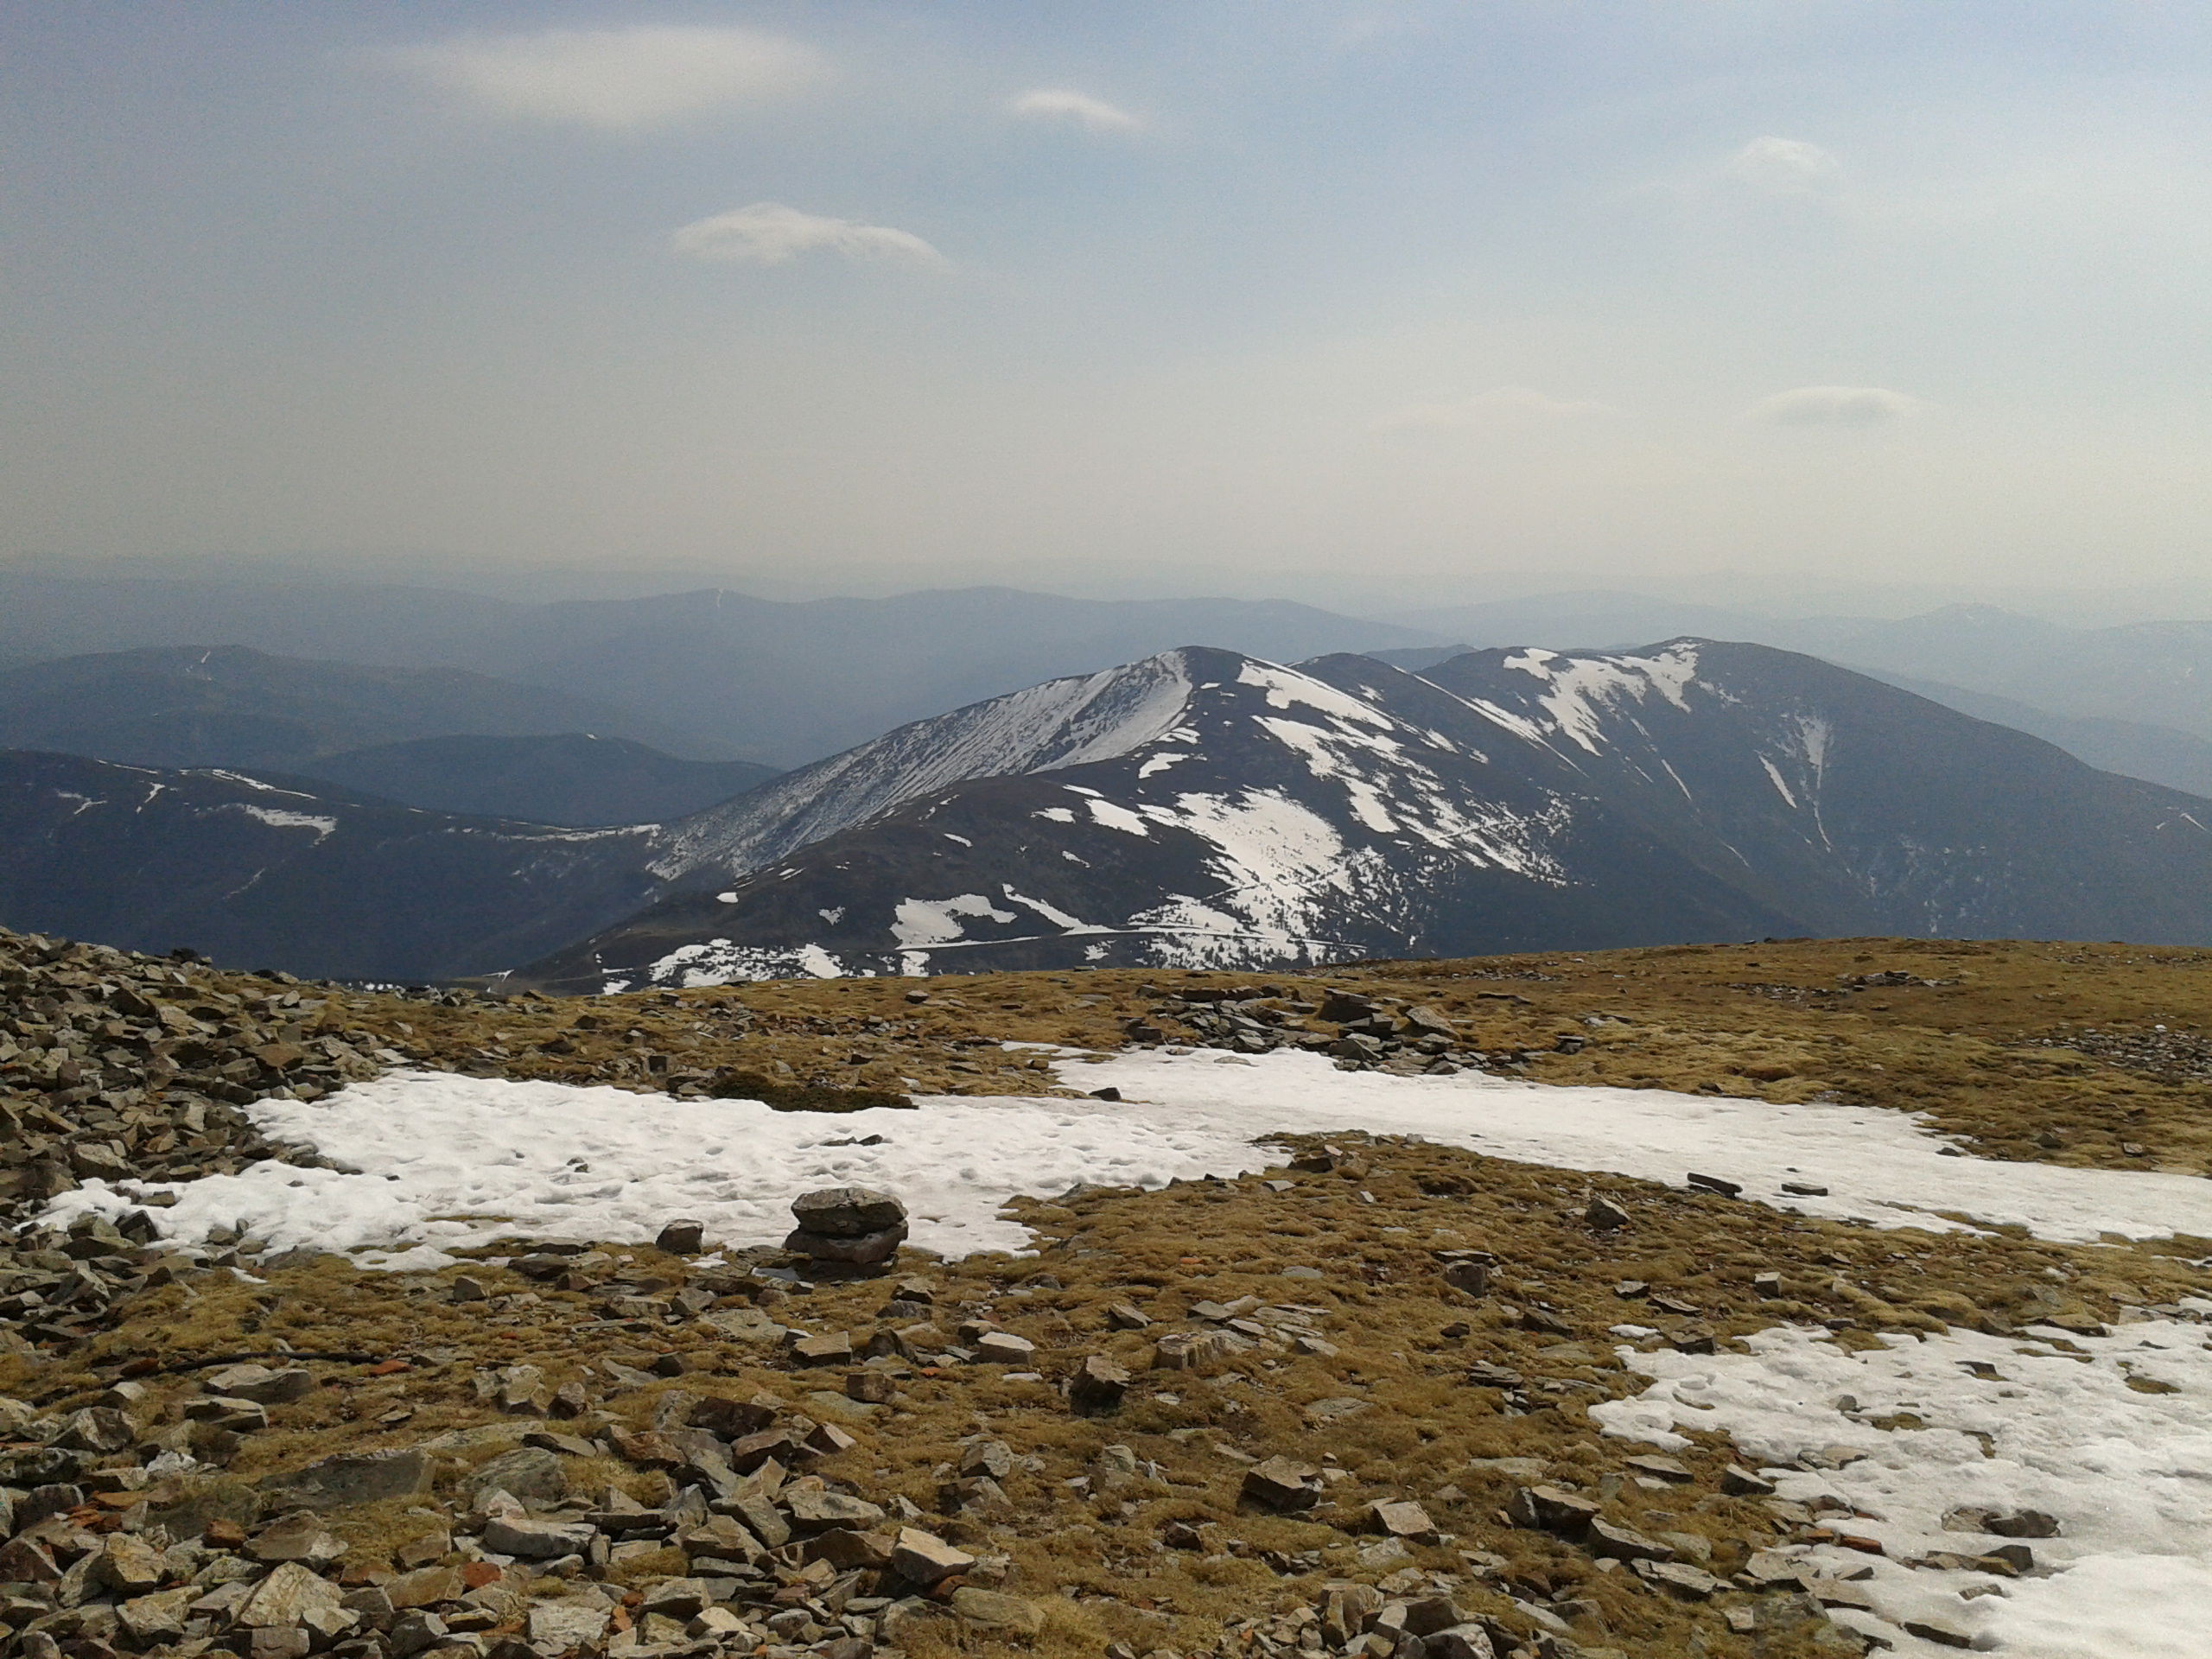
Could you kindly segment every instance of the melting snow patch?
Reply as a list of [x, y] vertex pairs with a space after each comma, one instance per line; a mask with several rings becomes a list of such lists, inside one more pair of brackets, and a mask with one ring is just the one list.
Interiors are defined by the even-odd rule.
[[[1849, 1528], [1879, 1539], [1887, 1551], [1863, 1586], [1885, 1619], [1942, 1624], [1972, 1638], [1974, 1646], [2034, 1659], [2187, 1659], [2207, 1650], [2203, 1625], [2212, 1605], [2212, 1358], [2201, 1326], [2151, 1320], [2120, 1325], [2110, 1338], [2070, 1338], [2087, 1360], [2031, 1343], [1961, 1331], [1923, 1339], [1892, 1334], [1881, 1350], [1847, 1352], [1805, 1328], [1769, 1330], [1746, 1338], [1748, 1355], [1622, 1354], [1628, 1364], [1656, 1380], [1643, 1395], [1589, 1408], [1607, 1433], [1668, 1447], [1685, 1444], [1677, 1427], [1725, 1432], [1796, 1502], [1833, 1493], [1860, 1513]], [[1976, 1531], [1965, 1510], [2008, 1516], [2032, 1509], [2056, 1520], [2057, 1536], [2031, 1541], [2037, 1573], [1967, 1599], [1960, 1592], [1996, 1582], [1988, 1573], [1904, 1566], [1934, 1552], [1974, 1557], [2007, 1541]], [[1864, 1554], [1814, 1548], [1807, 1564], [1838, 1573], [1870, 1565]], [[1895, 1629], [1880, 1630], [1901, 1652], [1940, 1651]], [[1788, 1467], [1810, 1452], [1844, 1466], [1808, 1471]], [[1923, 1427], [1883, 1429], [1874, 1425], [1907, 1414]], [[2138, 1392], [2130, 1377], [2158, 1382], [2171, 1392]]]
[[1551, 686], [1550, 693], [1537, 698], [1556, 730], [1591, 753], [1598, 753], [1605, 734], [1597, 705], [1614, 703], [1625, 697], [1643, 702], [1654, 690], [1675, 706], [1687, 710], [1686, 688], [1695, 680], [1699, 656], [1694, 647], [1683, 645], [1651, 658], [1628, 656], [1575, 658], [1535, 647], [1507, 658], [1502, 666], [1528, 673]]
[[1361, 700], [1331, 685], [1287, 668], [1252, 660], [1241, 668], [1237, 683], [1264, 688], [1268, 707], [1284, 709], [1300, 703], [1342, 719], [1388, 728], [1395, 722]]
[[1100, 825], [1126, 832], [1141, 837], [1148, 837], [1149, 832], [1142, 818], [1127, 808], [1094, 796], [1087, 801], [1090, 816]]
[[[1029, 1233], [997, 1213], [1016, 1194], [1055, 1193], [1081, 1182], [1159, 1186], [1172, 1179], [1262, 1168], [1273, 1160], [1236, 1126], [1179, 1122], [1172, 1113], [1135, 1114], [1109, 1103], [1026, 1097], [923, 1096], [918, 1110], [878, 1109], [833, 1116], [778, 1112], [748, 1101], [685, 1101], [607, 1088], [404, 1072], [348, 1088], [317, 1103], [265, 1099], [247, 1109], [264, 1134], [288, 1143], [311, 1145], [360, 1173], [264, 1161], [239, 1173], [172, 1185], [177, 1205], [149, 1211], [166, 1237], [193, 1243], [244, 1218], [274, 1247], [378, 1251], [369, 1264], [431, 1268], [450, 1261], [441, 1250], [508, 1236], [619, 1242], [649, 1241], [670, 1217], [700, 1217], [718, 1247], [778, 1243], [790, 1228], [789, 1200], [813, 1186], [859, 1183], [899, 1192], [912, 1211], [914, 1243], [948, 1255], [1027, 1247]], [[96, 1181], [57, 1200], [50, 1213], [61, 1220], [90, 1210], [119, 1214], [136, 1202]]]
[[[280, 1248], [379, 1249], [484, 1242], [505, 1235], [623, 1241], [652, 1237], [670, 1217], [701, 1215], [718, 1243], [752, 1244], [780, 1237], [788, 1200], [807, 1186], [854, 1181], [899, 1192], [916, 1212], [916, 1243], [950, 1254], [1023, 1246], [1027, 1235], [996, 1215], [1008, 1196], [1054, 1193], [1077, 1183], [1157, 1185], [1171, 1179], [1249, 1173], [1276, 1160], [1254, 1137], [1281, 1132], [1409, 1131], [1516, 1160], [1679, 1181], [1690, 1167], [1746, 1182], [1750, 1197], [1826, 1216], [1864, 1214], [1887, 1226], [1953, 1226], [1920, 1210], [1883, 1209], [1878, 1192], [2024, 1225], [2054, 1239], [2212, 1234], [2212, 1180], [1936, 1157], [1937, 1142], [1906, 1116], [1868, 1109], [1801, 1106], [1477, 1077], [1430, 1078], [1339, 1071], [1321, 1056], [1281, 1052], [1226, 1066], [1214, 1055], [1146, 1052], [1062, 1069], [1072, 1085], [1120, 1088], [1122, 1103], [1020, 1097], [923, 1096], [917, 1112], [879, 1109], [825, 1120], [738, 1101], [683, 1101], [605, 1088], [405, 1072], [346, 1089], [319, 1103], [265, 1099], [245, 1109], [262, 1132], [360, 1169], [359, 1175], [272, 1162], [172, 1187], [179, 1204], [149, 1212], [167, 1236], [190, 1243], [239, 1221]], [[55, 1199], [49, 1217], [136, 1208], [134, 1200], [97, 1182]], [[1829, 1199], [1781, 1198], [1779, 1180], [1811, 1176], [1836, 1188]], [[823, 1148], [822, 1143], [885, 1135], [882, 1146]], [[2164, 1378], [2166, 1355], [2145, 1355], [2145, 1370]], [[2212, 1472], [2212, 1441], [2198, 1467]]]
[[[1174, 1117], [1241, 1128], [1246, 1135], [1358, 1129], [1414, 1133], [1514, 1161], [1616, 1173], [1679, 1185], [1692, 1168], [1743, 1184], [1746, 1198], [1802, 1214], [1942, 1231], [1965, 1226], [1944, 1211], [1993, 1224], [2016, 1224], [2053, 1241], [2094, 1242], [2107, 1232], [2133, 1238], [2212, 1235], [2212, 1180], [2186, 1175], [2082, 1169], [1943, 1155], [1945, 1142], [1910, 1115], [1878, 1108], [1801, 1104], [1592, 1086], [1563, 1087], [1473, 1076], [1402, 1077], [1375, 1071], [1340, 1072], [1327, 1058], [1304, 1052], [1268, 1053], [1249, 1068], [1218, 1069], [1198, 1057], [1141, 1050], [1070, 1071], [1071, 1084], [1118, 1087], [1134, 1111], [1149, 1105]], [[1783, 1194], [1783, 1182], [1827, 1186], [1827, 1196]]]
[[1791, 808], [1796, 808], [1798, 804], [1781, 773], [1770, 760], [1763, 755], [1758, 759], [1777, 791]]
[[244, 803], [226, 803], [219, 810], [238, 811], [274, 827], [290, 829], [307, 829], [316, 832], [315, 845], [339, 830], [338, 820], [334, 817], [267, 808]]
[[897, 906], [891, 931], [899, 945], [910, 947], [938, 945], [963, 938], [965, 928], [958, 918], [985, 918], [1002, 924], [1018, 919], [1014, 912], [1000, 910], [984, 895], [971, 893], [941, 900], [904, 899]]

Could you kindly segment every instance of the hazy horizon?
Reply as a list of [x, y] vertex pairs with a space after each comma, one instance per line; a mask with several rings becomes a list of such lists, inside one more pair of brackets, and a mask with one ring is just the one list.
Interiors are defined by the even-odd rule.
[[897, 13], [849, 3], [283, 6], [244, 0], [181, 10], [94, 3], [1, 20], [0, 359], [10, 379], [0, 555], [10, 562], [232, 560], [397, 581], [531, 583], [534, 571], [618, 591], [690, 573], [773, 598], [995, 584], [1091, 595], [1278, 596], [1362, 613], [1581, 588], [1845, 610], [1980, 598], [2086, 615], [2200, 614], [2206, 517], [2211, 17], [2031, 4], [1145, 4], [1075, 10], [967, 3]]

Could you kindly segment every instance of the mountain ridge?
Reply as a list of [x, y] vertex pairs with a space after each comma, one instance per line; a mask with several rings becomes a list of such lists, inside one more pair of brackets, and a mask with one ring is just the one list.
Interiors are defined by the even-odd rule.
[[[522, 970], [518, 983], [685, 983], [787, 973], [937, 972], [949, 953], [991, 969], [1095, 964], [1235, 967], [1378, 956], [1619, 944], [1789, 932], [2212, 938], [2212, 803], [2094, 771], [2055, 747], [1827, 664], [1759, 646], [1676, 639], [1634, 653], [1475, 652], [1415, 677], [1359, 655], [1317, 659], [1295, 669], [1194, 647], [1119, 672], [1182, 688], [1183, 705], [1130, 727], [1117, 754], [931, 787], [747, 872], [712, 895], [696, 889], [702, 865], [632, 921]], [[2046, 849], [2022, 830], [2056, 809], [2068, 817]], [[1000, 700], [960, 713], [970, 729], [1001, 711]]]

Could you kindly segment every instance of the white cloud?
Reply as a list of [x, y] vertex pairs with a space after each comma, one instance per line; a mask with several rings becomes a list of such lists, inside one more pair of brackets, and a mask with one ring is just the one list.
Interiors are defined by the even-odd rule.
[[1404, 432], [1568, 422], [1618, 415], [1615, 407], [1599, 401], [1563, 399], [1523, 386], [1500, 386], [1454, 401], [1414, 405], [1384, 416], [1374, 423], [1377, 431]]
[[679, 256], [704, 261], [769, 265], [784, 264], [808, 251], [828, 251], [850, 260], [899, 264], [937, 270], [950, 270], [950, 262], [925, 239], [902, 230], [806, 213], [780, 203], [765, 201], [687, 224], [671, 234], [670, 250]]
[[1730, 181], [1760, 194], [1777, 197], [1805, 197], [1833, 194], [1843, 187], [1843, 169], [1836, 156], [1818, 146], [1806, 142], [1770, 136], [1756, 139], [1732, 158], [1724, 170]]
[[745, 29], [654, 25], [609, 29], [558, 29], [506, 35], [464, 36], [400, 52], [397, 60], [435, 83], [503, 115], [616, 130], [658, 124], [718, 108], [757, 104], [801, 92], [824, 79], [828, 67], [818, 52], [800, 42]]
[[1140, 131], [1144, 124], [1139, 118], [1110, 104], [1084, 93], [1067, 89], [1037, 89], [1018, 95], [1007, 105], [1009, 112], [1018, 117], [1071, 124], [1094, 133]]
[[1745, 414], [1748, 419], [1775, 425], [1866, 427], [1887, 424], [1916, 415], [1927, 407], [1919, 398], [1881, 387], [1816, 385], [1799, 388], [1772, 395], [1754, 404]]

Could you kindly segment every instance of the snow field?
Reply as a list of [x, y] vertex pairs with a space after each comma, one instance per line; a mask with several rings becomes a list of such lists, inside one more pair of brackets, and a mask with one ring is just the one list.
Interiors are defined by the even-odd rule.
[[[1937, 1337], [1885, 1336], [1886, 1349], [1850, 1353], [1823, 1340], [1826, 1332], [1783, 1327], [1745, 1338], [1750, 1354], [1704, 1357], [1620, 1350], [1628, 1364], [1656, 1380], [1643, 1395], [1590, 1408], [1607, 1433], [1670, 1449], [1685, 1444], [1678, 1428], [1724, 1432], [1777, 1484], [1777, 1496], [1801, 1502], [1832, 1493], [1868, 1517], [1840, 1520], [1844, 1529], [1880, 1539], [1888, 1560], [1828, 1546], [1810, 1550], [1808, 1560], [1837, 1574], [1873, 1567], [1863, 1586], [1891, 1628], [1846, 1610], [1835, 1616], [1884, 1635], [1903, 1654], [1946, 1651], [1892, 1627], [1906, 1619], [1934, 1621], [1974, 1637], [1975, 1647], [2031, 1659], [2196, 1659], [2212, 1644], [2212, 1351], [2204, 1326], [2156, 1320], [2125, 1324], [2107, 1338], [2062, 1338], [2087, 1357], [2037, 1341], [1956, 1330]], [[1940, 1551], [1974, 1556], [2006, 1540], [1942, 1528], [1943, 1515], [1957, 1508], [2044, 1511], [2060, 1522], [2059, 1536], [2030, 1541], [2037, 1575], [2008, 1580], [1981, 1573], [1908, 1567], [1900, 1559]], [[1808, 1471], [1778, 1468], [1810, 1452], [1843, 1466]], [[1874, 1421], [1907, 1412], [1926, 1427], [1883, 1430]], [[2131, 1376], [2175, 1390], [2145, 1393], [2128, 1386]]]
[[[1692, 1170], [1742, 1184], [1745, 1198], [1808, 1216], [1944, 1230], [1965, 1225], [1942, 1212], [1959, 1212], [1986, 1224], [2016, 1224], [2054, 1242], [2093, 1242], [2106, 1232], [2132, 1238], [2212, 1234], [2212, 1180], [2190, 1176], [2077, 1169], [1947, 1155], [1946, 1142], [1910, 1116], [1876, 1108], [1802, 1105], [1597, 1086], [1562, 1087], [1476, 1076], [1402, 1077], [1378, 1071], [1340, 1072], [1330, 1058], [1283, 1051], [1229, 1065], [1208, 1051], [1178, 1056], [1156, 1049], [1124, 1053], [1103, 1065], [1062, 1065], [1059, 1074], [1075, 1088], [1119, 1087], [1135, 1120], [1151, 1109], [1245, 1133], [1408, 1132], [1511, 1160], [1616, 1173], [1680, 1185]], [[1827, 1197], [1785, 1195], [1784, 1182], [1827, 1186]]]
[[[1009, 1197], [1052, 1194], [1080, 1182], [1156, 1186], [1173, 1179], [1250, 1173], [1273, 1161], [1254, 1137], [1281, 1132], [1413, 1132], [1504, 1159], [1679, 1183], [1690, 1169], [1743, 1183], [1748, 1198], [1811, 1215], [1942, 1230], [1966, 1225], [1938, 1212], [1956, 1212], [2062, 1241], [2212, 1233], [2212, 1182], [2200, 1178], [1996, 1162], [1951, 1155], [1912, 1117], [1878, 1109], [1807, 1106], [1597, 1087], [1564, 1088], [1473, 1076], [1429, 1078], [1338, 1071], [1328, 1058], [1300, 1052], [1244, 1058], [1143, 1050], [1092, 1065], [1064, 1058], [1058, 1072], [1077, 1088], [1118, 1087], [1123, 1102], [985, 1096], [924, 1096], [918, 1110], [879, 1109], [839, 1116], [774, 1113], [755, 1102], [679, 1100], [611, 1089], [410, 1071], [356, 1085], [317, 1103], [266, 1099], [250, 1109], [264, 1134], [315, 1148], [359, 1173], [266, 1164], [173, 1187], [178, 1204], [150, 1212], [165, 1235], [188, 1243], [237, 1222], [276, 1246], [410, 1251], [399, 1266], [440, 1266], [435, 1248], [513, 1236], [613, 1241], [650, 1239], [671, 1217], [700, 1217], [717, 1241], [738, 1247], [780, 1240], [791, 1198], [810, 1186], [854, 1182], [899, 1192], [914, 1212], [914, 1243], [948, 1255], [1024, 1246], [1027, 1232], [998, 1215]], [[131, 1207], [130, 1196], [95, 1183], [56, 1199], [52, 1217]], [[1785, 1180], [1827, 1185], [1827, 1197], [1785, 1196]]]
[[[235, 1225], [271, 1245], [353, 1251], [365, 1265], [416, 1270], [447, 1265], [449, 1249], [510, 1236], [644, 1243], [671, 1217], [699, 1217], [717, 1246], [775, 1243], [788, 1230], [791, 1198], [825, 1184], [879, 1185], [906, 1199], [916, 1244], [949, 1255], [1025, 1247], [1027, 1231], [999, 1214], [1009, 1197], [1253, 1172], [1277, 1160], [1253, 1137], [1274, 1133], [1409, 1132], [1514, 1160], [1678, 1182], [1691, 1169], [1743, 1183], [1747, 1200], [1886, 1227], [1957, 1228], [1948, 1211], [2067, 1241], [2212, 1233], [2212, 1183], [2194, 1178], [2008, 1164], [1953, 1156], [1914, 1118], [1885, 1111], [1499, 1080], [1345, 1072], [1306, 1052], [1243, 1057], [1149, 1051], [1057, 1066], [1071, 1085], [1121, 1090], [1124, 1101], [924, 1096], [918, 1109], [780, 1115], [751, 1101], [683, 1101], [602, 1088], [410, 1072], [391, 1075], [313, 1103], [265, 1100], [250, 1109], [270, 1136], [315, 1147], [346, 1172], [275, 1164], [168, 1187], [178, 1202], [149, 1212], [164, 1236], [188, 1244]], [[2062, 1535], [2031, 1546], [2053, 1573], [2012, 1581], [1875, 1560], [1868, 1589], [1887, 1620], [1932, 1618], [1971, 1634], [1977, 1647], [2043, 1659], [2177, 1659], [2209, 1650], [2202, 1627], [2212, 1615], [2212, 1357], [2202, 1327], [2152, 1320], [2075, 1343], [2086, 1357], [2045, 1344], [1958, 1332], [1851, 1354], [1800, 1328], [1755, 1335], [1745, 1355], [1623, 1354], [1654, 1382], [1643, 1395], [1592, 1408], [1607, 1433], [1666, 1446], [1688, 1426], [1730, 1433], [1749, 1459], [1779, 1465], [1815, 1451], [1841, 1468], [1775, 1471], [1783, 1497], [1833, 1494], [1875, 1518], [1849, 1524], [1880, 1537], [1892, 1558], [1942, 1549], [1973, 1555], [1997, 1541], [1942, 1529], [1953, 1508], [2040, 1509], [2060, 1518]], [[135, 1192], [94, 1183], [55, 1200], [49, 1219], [135, 1208]], [[1903, 1654], [1944, 1651], [1888, 1625], [1881, 1631]], [[1882, 1431], [1872, 1420], [1909, 1411], [1926, 1427]], [[1827, 1198], [1783, 1195], [1785, 1179], [1827, 1185]], [[1835, 1551], [1837, 1571], [1865, 1567], [1869, 1557]], [[2173, 1390], [2139, 1392], [2131, 1376]]]
[[[267, 1135], [313, 1147], [359, 1173], [264, 1162], [238, 1173], [168, 1186], [178, 1204], [149, 1211], [165, 1236], [188, 1244], [237, 1224], [274, 1247], [367, 1252], [367, 1265], [426, 1270], [451, 1263], [442, 1247], [483, 1245], [500, 1237], [646, 1242], [671, 1217], [701, 1218], [714, 1243], [734, 1247], [779, 1243], [791, 1228], [789, 1201], [810, 1188], [852, 1183], [893, 1191], [910, 1206], [912, 1243], [948, 1255], [1027, 1247], [1028, 1230], [997, 1214], [1015, 1194], [1058, 1192], [1080, 1182], [1159, 1186], [1174, 1179], [1262, 1168], [1274, 1160], [1237, 1129], [1141, 1118], [1104, 1103], [1024, 1097], [924, 1097], [919, 1109], [875, 1109], [850, 1114], [777, 1113], [753, 1101], [682, 1101], [604, 1088], [404, 1071], [352, 1087], [318, 1103], [265, 1100], [251, 1109]], [[128, 1194], [95, 1183], [59, 1198], [49, 1215], [60, 1221], [88, 1209], [116, 1213], [134, 1206]]]

